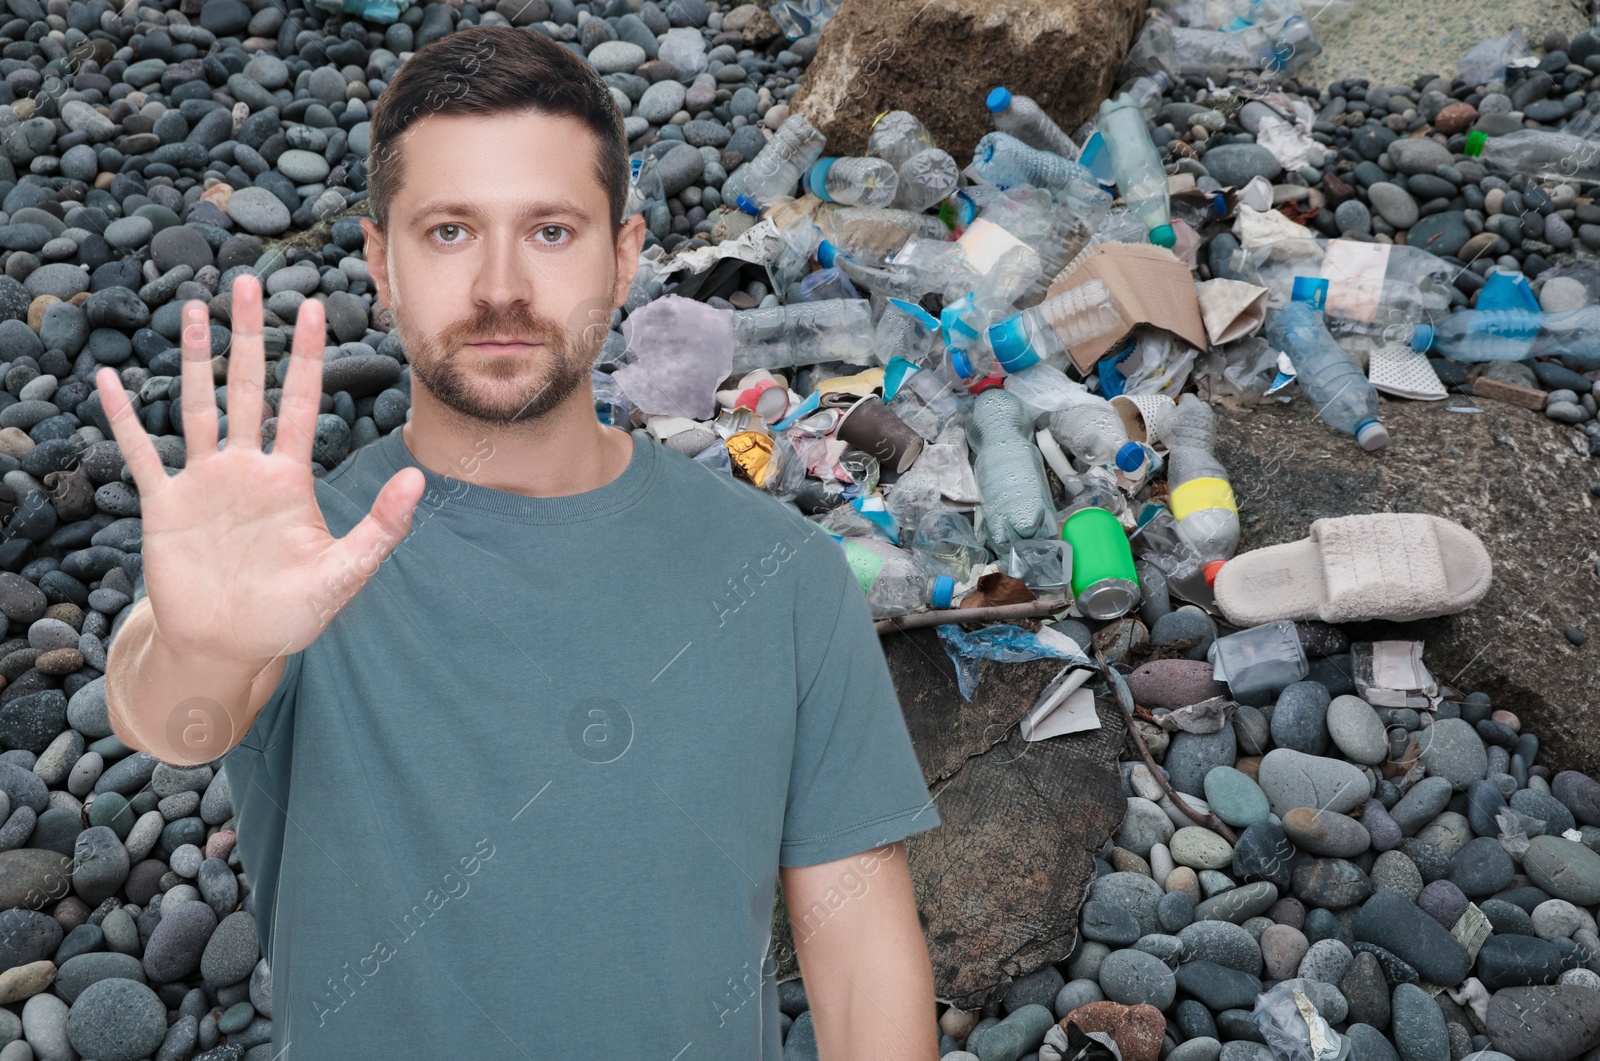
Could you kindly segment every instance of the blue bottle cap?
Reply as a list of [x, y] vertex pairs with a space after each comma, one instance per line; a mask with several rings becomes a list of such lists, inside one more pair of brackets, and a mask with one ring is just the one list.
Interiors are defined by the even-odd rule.
[[834, 202], [826, 192], [825, 181], [827, 173], [837, 158], [832, 157], [823, 157], [818, 160], [807, 173], [804, 180], [804, 185], [807, 191], [826, 202]]
[[738, 194], [735, 200], [737, 206], [744, 212], [752, 216], [759, 216], [760, 210], [756, 203], [743, 194]]
[[1219, 192], [1213, 195], [1211, 199], [1213, 210], [1217, 217], [1221, 217], [1227, 213], [1227, 200], [1225, 195]]
[[1130, 473], [1135, 471], [1145, 463], [1146, 457], [1143, 448], [1139, 443], [1130, 441], [1124, 444], [1118, 451], [1115, 458], [1115, 463], [1120, 470]]
[[1163, 224], [1149, 231], [1149, 239], [1152, 244], [1165, 248], [1175, 247], [1176, 239], [1175, 229], [1169, 224]]
[[1314, 309], [1321, 310], [1325, 305], [1330, 282], [1319, 277], [1297, 276], [1293, 281], [1291, 297], [1292, 301], [1309, 303]]
[[970, 380], [974, 374], [973, 367], [965, 352], [957, 349], [949, 350], [950, 366], [957, 376], [964, 380]]
[[990, 92], [986, 99], [986, 106], [991, 113], [998, 113], [1005, 110], [1011, 105], [1012, 95], [1009, 90], [1003, 87], [997, 87]]
[[824, 239], [819, 244], [816, 255], [816, 261], [825, 268], [833, 268], [838, 255], [837, 249], [829, 241]]
[[1021, 314], [1017, 314], [996, 323], [988, 329], [989, 343], [1001, 368], [1009, 374], [1036, 363], [1040, 360], [1029, 342]]
[[969, 225], [977, 218], [977, 204], [963, 191], [956, 194], [955, 199], [959, 223], [964, 227]]
[[935, 576], [930, 597], [930, 602], [934, 609], [946, 609], [951, 607], [955, 583], [954, 579], [948, 576]]
[[1428, 323], [1421, 323], [1415, 327], [1411, 341], [1411, 346], [1414, 351], [1425, 352], [1432, 347], [1434, 340], [1434, 327]]

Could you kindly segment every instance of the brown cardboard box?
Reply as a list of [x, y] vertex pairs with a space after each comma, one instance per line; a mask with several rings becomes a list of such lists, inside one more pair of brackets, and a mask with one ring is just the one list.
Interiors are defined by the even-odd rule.
[[1052, 282], [1046, 297], [1053, 297], [1069, 289], [1099, 278], [1107, 285], [1119, 307], [1125, 326], [1069, 349], [1070, 357], [1078, 370], [1086, 375], [1101, 358], [1117, 347], [1136, 326], [1149, 325], [1174, 333], [1203, 352], [1207, 349], [1207, 337], [1193, 278], [1188, 268], [1173, 252], [1159, 246], [1107, 243], [1097, 247], [1073, 263]]

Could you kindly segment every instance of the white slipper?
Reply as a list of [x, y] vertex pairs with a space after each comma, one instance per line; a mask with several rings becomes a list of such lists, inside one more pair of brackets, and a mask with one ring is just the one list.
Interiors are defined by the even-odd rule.
[[1274, 621], [1319, 619], [1332, 623], [1377, 620], [1406, 621], [1461, 612], [1479, 601], [1488, 591], [1493, 571], [1489, 554], [1477, 536], [1458, 523], [1425, 514], [1378, 513], [1320, 519], [1311, 524], [1309, 538], [1246, 552], [1225, 563], [1217, 573], [1214, 586], [1216, 603], [1232, 625], [1250, 627]]

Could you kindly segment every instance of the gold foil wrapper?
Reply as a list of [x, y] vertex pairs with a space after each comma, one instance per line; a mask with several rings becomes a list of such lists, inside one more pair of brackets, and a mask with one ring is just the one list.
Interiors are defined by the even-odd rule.
[[726, 444], [735, 469], [757, 487], [761, 487], [771, 470], [774, 444], [771, 436], [755, 431], [746, 431], [734, 435], [726, 440]]

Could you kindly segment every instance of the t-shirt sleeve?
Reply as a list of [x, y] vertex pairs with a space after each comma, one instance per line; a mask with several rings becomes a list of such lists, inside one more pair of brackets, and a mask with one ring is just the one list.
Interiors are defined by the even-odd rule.
[[880, 847], [941, 824], [925, 783], [864, 595], [851, 578], [842, 551], [830, 561], [819, 581], [836, 590], [810, 596], [816, 603], [796, 616], [802, 632], [815, 632], [810, 659], [821, 658], [808, 684], [802, 687], [779, 862], [783, 866], [816, 865]]

